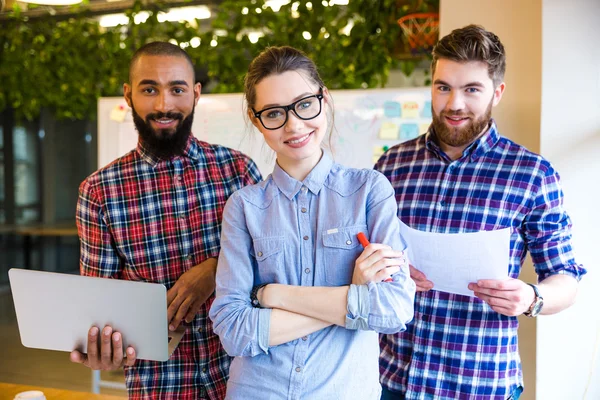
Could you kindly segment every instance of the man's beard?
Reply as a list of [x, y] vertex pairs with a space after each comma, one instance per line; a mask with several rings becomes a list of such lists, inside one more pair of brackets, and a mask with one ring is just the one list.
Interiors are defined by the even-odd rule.
[[[169, 159], [172, 157], [182, 155], [186, 147], [189, 138], [191, 134], [195, 105], [188, 117], [183, 118], [183, 114], [171, 112], [164, 113], [160, 112], [148, 114], [144, 120], [136, 111], [132, 103], [131, 105], [134, 124], [140, 136], [143, 145], [146, 150], [155, 156], [161, 159]], [[173, 119], [179, 121], [173, 133], [171, 129], [161, 129], [155, 130], [152, 126], [150, 121], [162, 118]]]
[[[493, 97], [484, 114], [479, 119], [473, 119], [474, 115], [471, 113], [465, 114], [461, 112], [448, 112], [442, 111], [439, 116], [435, 114], [432, 107], [432, 122], [437, 139], [446, 144], [453, 147], [460, 147], [468, 145], [472, 142], [488, 127], [491, 117]], [[447, 125], [444, 121], [445, 116], [454, 117], [469, 117], [470, 119], [466, 125], [461, 127], [452, 127]]]

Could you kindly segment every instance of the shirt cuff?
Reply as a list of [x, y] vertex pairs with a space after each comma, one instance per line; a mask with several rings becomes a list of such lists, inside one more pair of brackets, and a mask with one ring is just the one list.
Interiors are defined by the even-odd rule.
[[571, 276], [579, 282], [582, 278], [587, 272], [587, 271], [582, 265], [578, 264], [568, 265], [561, 269], [547, 272], [546, 274], [540, 274], [538, 278], [538, 283], [540, 283], [547, 278], [554, 275], [564, 275]]
[[270, 325], [271, 309], [258, 309], [259, 314], [258, 327], [258, 345], [261, 351], [268, 355], [269, 349], [269, 337]]
[[355, 285], [351, 284], [349, 288], [347, 299], [347, 311], [345, 327], [351, 330], [370, 330], [368, 323], [368, 318], [370, 311], [370, 302], [368, 286], [366, 285]]

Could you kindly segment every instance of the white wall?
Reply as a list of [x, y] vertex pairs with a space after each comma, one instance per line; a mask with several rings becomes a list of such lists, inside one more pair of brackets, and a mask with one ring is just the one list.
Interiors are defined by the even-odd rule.
[[600, 261], [597, 244], [600, 215], [596, 206], [600, 199], [600, 66], [600, 0], [543, 0], [543, 23], [542, 45], [543, 63], [541, 130], [541, 150], [543, 155], [551, 160], [561, 175], [566, 198], [566, 204], [573, 221], [573, 231], [578, 261], [586, 266], [590, 273], [581, 281], [578, 299], [574, 307], [560, 314], [539, 319], [537, 334], [537, 399], [600, 399], [600, 357], [598, 350], [600, 335], [600, 318], [598, 293], [600, 278], [596, 272]]

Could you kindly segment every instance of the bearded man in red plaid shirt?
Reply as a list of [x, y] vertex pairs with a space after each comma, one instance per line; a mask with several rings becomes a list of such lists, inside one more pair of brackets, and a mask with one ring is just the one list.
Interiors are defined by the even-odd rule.
[[220, 248], [221, 215], [227, 198], [237, 189], [262, 180], [257, 167], [248, 157], [234, 150], [200, 141], [191, 135], [194, 109], [201, 92], [200, 84], [195, 82], [193, 63], [187, 54], [176, 45], [156, 41], [142, 47], [133, 56], [130, 66], [129, 84], [124, 84], [124, 96], [131, 110], [139, 138], [137, 148], [92, 174], [81, 184], [77, 209], [77, 223], [81, 246], [80, 266], [82, 275], [159, 283], [167, 287], [169, 329], [174, 330], [185, 320], [186, 332], [177, 349], [166, 363], [136, 359], [135, 349], [128, 347], [124, 358], [123, 338], [109, 326], [91, 328], [88, 337], [88, 355], [72, 352], [70, 359], [94, 369], [110, 370], [124, 367], [129, 399], [224, 399], [230, 361], [213, 330], [207, 314], [214, 297], [216, 261]]

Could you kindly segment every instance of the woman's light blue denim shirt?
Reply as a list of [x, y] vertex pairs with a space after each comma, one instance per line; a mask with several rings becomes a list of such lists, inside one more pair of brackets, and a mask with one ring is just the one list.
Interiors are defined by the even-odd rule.
[[216, 280], [216, 297], [210, 312], [210, 317], [226, 351], [233, 356], [227, 390], [227, 399], [379, 399], [380, 392], [378, 358], [379, 354], [378, 333], [392, 333], [404, 330], [406, 323], [412, 319], [415, 286], [406, 267], [394, 275], [392, 281], [349, 287], [346, 327], [331, 326], [297, 340], [273, 347], [268, 346], [271, 309], [253, 308], [250, 302], [250, 293], [253, 286], [264, 283], [277, 283], [302, 286], [333, 286], [350, 285], [356, 260], [363, 250], [355, 235], [363, 231], [372, 242], [386, 244], [397, 250], [404, 250], [406, 246], [400, 235], [394, 191], [387, 179], [377, 171], [347, 168], [333, 162], [325, 153], [320, 161], [303, 182], [294, 179], [278, 166], [265, 181], [239, 190], [230, 197], [224, 210], [220, 251]]

